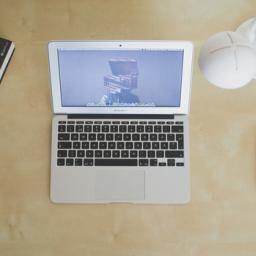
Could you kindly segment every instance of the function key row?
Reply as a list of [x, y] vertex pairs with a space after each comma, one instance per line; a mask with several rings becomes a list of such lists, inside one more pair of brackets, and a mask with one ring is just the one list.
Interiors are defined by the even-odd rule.
[[183, 121], [131, 121], [113, 121], [115, 120], [110, 121], [106, 121], [88, 120], [83, 121], [81, 120], [71, 121], [67, 120], [69, 121], [61, 120], [63, 121], [58, 121], [59, 124], [145, 124], [169, 124], [173, 125], [174, 124], [183, 124]]

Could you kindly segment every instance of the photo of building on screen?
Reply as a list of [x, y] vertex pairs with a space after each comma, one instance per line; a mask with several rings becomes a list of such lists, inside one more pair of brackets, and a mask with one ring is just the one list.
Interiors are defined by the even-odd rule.
[[132, 91], [138, 87], [138, 67], [136, 59], [120, 58], [115, 58], [108, 61], [112, 74], [104, 76], [104, 86], [106, 89], [106, 93], [101, 99], [100, 104], [112, 106], [113, 105], [121, 105], [138, 104], [140, 101], [139, 97], [132, 92]]

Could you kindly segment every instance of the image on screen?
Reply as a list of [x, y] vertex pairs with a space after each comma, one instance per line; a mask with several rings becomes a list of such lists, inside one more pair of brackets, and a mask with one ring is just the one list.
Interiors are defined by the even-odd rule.
[[58, 49], [58, 55], [62, 106], [65, 107], [164, 107], [179, 107], [181, 98], [182, 73], [183, 61], [183, 50], [148, 50], [143, 49], [139, 50], [98, 50]]

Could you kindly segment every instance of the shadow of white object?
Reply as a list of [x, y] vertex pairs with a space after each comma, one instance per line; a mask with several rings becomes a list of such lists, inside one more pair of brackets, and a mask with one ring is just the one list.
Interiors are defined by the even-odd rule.
[[214, 35], [209, 38], [204, 45], [201, 50], [199, 58], [199, 64], [201, 71], [206, 79], [211, 83], [219, 87], [227, 89], [233, 89], [241, 87], [249, 83], [252, 79], [256, 78], [256, 17], [247, 21], [240, 26], [236, 32], [221, 32]]

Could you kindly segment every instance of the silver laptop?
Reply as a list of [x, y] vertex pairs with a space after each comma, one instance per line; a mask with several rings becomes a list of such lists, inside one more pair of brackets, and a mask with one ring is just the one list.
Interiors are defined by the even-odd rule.
[[54, 203], [104, 203], [121, 202], [151, 204], [180, 204], [187, 203], [190, 198], [189, 151], [188, 117], [192, 67], [192, 57], [193, 47], [190, 42], [178, 41], [56, 41], [48, 44], [53, 109], [51, 171], [50, 198]]

